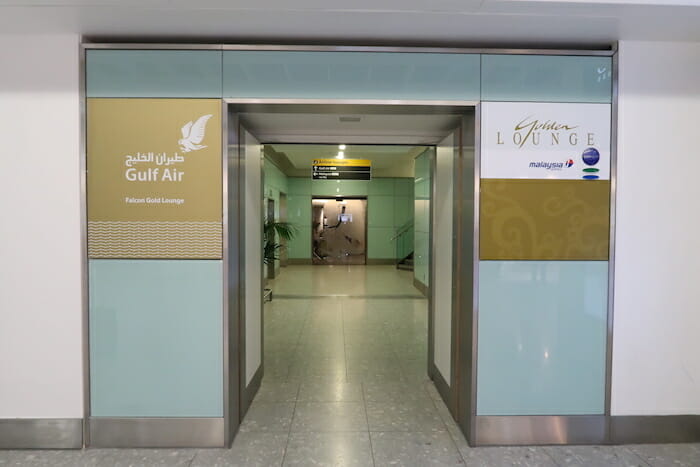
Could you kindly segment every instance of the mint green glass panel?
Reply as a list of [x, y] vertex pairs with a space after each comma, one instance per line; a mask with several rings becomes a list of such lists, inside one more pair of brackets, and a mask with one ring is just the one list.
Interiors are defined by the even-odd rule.
[[89, 265], [89, 303], [91, 415], [97, 417], [223, 417], [223, 359], [222, 262], [201, 260], [90, 260]]
[[576, 415], [604, 413], [608, 267], [606, 261], [481, 261], [479, 268], [478, 369], [477, 382], [477, 415]]
[[481, 100], [488, 101], [578, 102], [601, 103], [610, 103], [612, 98], [612, 59], [608, 57], [517, 55], [482, 55], [482, 87]]
[[479, 100], [480, 64], [479, 55], [414, 53], [337, 52], [265, 51], [224, 51], [223, 82], [224, 97], [269, 98], [339, 98], [352, 99]]
[[395, 230], [391, 227], [368, 227], [367, 232], [367, 257], [371, 259], [392, 259], [396, 257], [395, 243], [391, 240]]
[[414, 200], [412, 196], [394, 196], [394, 224], [397, 229], [406, 225], [414, 221]]
[[408, 229], [403, 233], [396, 239], [396, 256], [398, 260], [404, 259], [411, 253], [414, 251], [414, 234], [412, 229]]
[[425, 286], [429, 286], [430, 242], [429, 243], [430, 231], [430, 209], [431, 181], [432, 173], [431, 166], [434, 155], [434, 151], [430, 149], [424, 152], [415, 159], [414, 198], [414, 278]]
[[368, 192], [368, 187], [369, 181], [347, 180], [311, 180], [311, 192], [313, 196], [328, 196], [332, 197], [341, 196], [366, 196]]
[[206, 50], [87, 50], [86, 55], [86, 89], [87, 97], [121, 97], [220, 98], [222, 94], [222, 51]]
[[[296, 236], [288, 242], [288, 258], [311, 260], [311, 197], [307, 190], [305, 194], [289, 194], [287, 200], [287, 217], [288, 221], [294, 224], [298, 229]], [[290, 191], [298, 192], [304, 189], [309, 189], [310, 185], [302, 182], [308, 182], [311, 180], [303, 179], [289, 178], [289, 185]]]
[[396, 178], [395, 181], [395, 193], [396, 195], [413, 197], [414, 193], [414, 183], [415, 183], [413, 178]]
[[304, 195], [310, 195], [311, 191], [311, 183], [312, 181], [310, 177], [306, 178], [294, 177], [289, 177], [288, 182], [289, 194]]
[[311, 226], [301, 226], [298, 230], [296, 237], [292, 240], [288, 242], [288, 258], [293, 259], [302, 259], [311, 260]]
[[367, 209], [368, 227], [395, 227], [394, 216], [394, 196], [386, 196], [376, 195], [374, 196], [369, 196]]
[[381, 195], [390, 196], [394, 195], [394, 186], [397, 179], [391, 178], [375, 178], [367, 182], [368, 187], [367, 191], [368, 195]]
[[288, 193], [289, 190], [288, 185], [288, 177], [273, 163], [266, 158], [264, 159], [264, 182], [266, 189], [272, 189], [282, 193]]

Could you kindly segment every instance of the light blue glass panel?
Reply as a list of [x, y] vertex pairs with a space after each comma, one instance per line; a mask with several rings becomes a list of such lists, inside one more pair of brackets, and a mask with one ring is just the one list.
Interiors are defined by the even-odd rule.
[[414, 53], [319, 52], [283, 51], [224, 51], [224, 97], [287, 98], [404, 99], [425, 100], [447, 99], [456, 100], [479, 100], [479, 55]]
[[86, 89], [87, 97], [123, 97], [220, 98], [222, 94], [222, 51], [204, 50], [88, 50], [86, 57]]
[[481, 99], [485, 101], [521, 101], [610, 103], [612, 94], [612, 58], [606, 57], [515, 55], [482, 55], [482, 90]]
[[223, 417], [223, 379], [222, 262], [201, 260], [90, 260], [89, 265], [89, 300], [91, 415], [99, 417]]
[[561, 415], [602, 414], [604, 410], [608, 263], [603, 261], [481, 261], [479, 272], [478, 367], [477, 383], [477, 415]]

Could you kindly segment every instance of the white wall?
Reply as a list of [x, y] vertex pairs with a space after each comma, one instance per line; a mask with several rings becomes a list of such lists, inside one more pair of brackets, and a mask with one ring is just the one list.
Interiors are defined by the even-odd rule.
[[452, 292], [453, 280], [452, 275], [453, 253], [452, 249], [453, 237], [453, 189], [455, 138], [452, 133], [438, 145], [436, 153], [436, 169], [434, 181], [435, 187], [433, 203], [433, 256], [435, 276], [432, 285], [434, 289], [434, 355], [435, 365], [449, 386], [451, 379], [451, 363], [452, 341], [451, 331], [452, 317]]
[[620, 46], [618, 177], [615, 294], [615, 311], [612, 384], [612, 415], [700, 414], [700, 210], [697, 205], [700, 196], [700, 44], [623, 41]]
[[249, 132], [243, 131], [245, 178], [245, 282], [246, 374], [246, 385], [250, 384], [262, 362], [262, 344], [261, 340], [262, 312], [262, 248], [263, 203], [262, 172], [263, 158], [261, 145]]
[[0, 418], [79, 418], [83, 416], [82, 395], [82, 368], [79, 131], [79, 39], [77, 35], [49, 36], [16, 36], [0, 35], [0, 208]]

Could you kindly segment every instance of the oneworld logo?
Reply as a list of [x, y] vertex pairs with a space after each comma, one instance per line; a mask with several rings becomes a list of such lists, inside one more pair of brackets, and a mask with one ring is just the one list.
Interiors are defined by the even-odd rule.
[[202, 149], [208, 146], [199, 144], [203, 141], [205, 136], [206, 122], [214, 115], [210, 114], [199, 117], [195, 122], [190, 121], [181, 128], [182, 137], [178, 142], [181, 150], [185, 153]]

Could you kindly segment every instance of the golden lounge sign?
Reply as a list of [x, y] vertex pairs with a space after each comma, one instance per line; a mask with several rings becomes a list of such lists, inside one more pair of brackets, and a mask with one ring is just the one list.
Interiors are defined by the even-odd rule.
[[220, 101], [212, 99], [88, 99], [87, 148], [88, 250], [90, 258], [200, 258], [219, 259], [222, 255], [222, 187], [221, 110]]
[[530, 179], [607, 180], [610, 173], [610, 118], [611, 106], [607, 104], [565, 103], [527, 103], [487, 102], [482, 104], [482, 145], [481, 178]]

